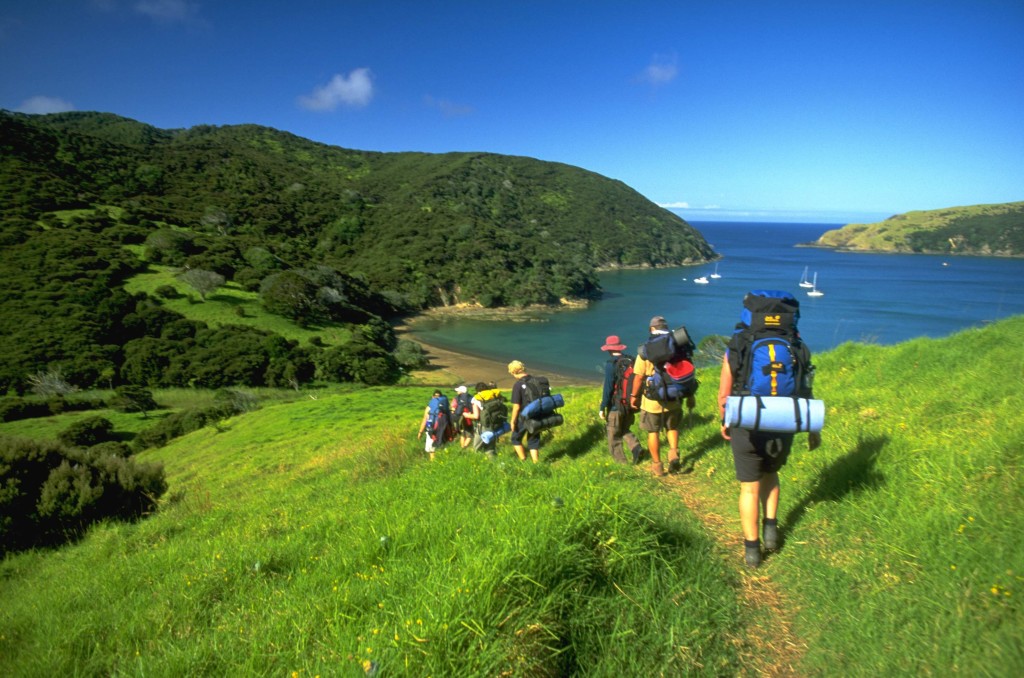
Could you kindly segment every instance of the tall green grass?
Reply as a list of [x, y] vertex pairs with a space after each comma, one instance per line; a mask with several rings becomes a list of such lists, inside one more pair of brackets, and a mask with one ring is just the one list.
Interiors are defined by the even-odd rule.
[[597, 404], [591, 389], [565, 391], [568, 424], [558, 430], [543, 452], [548, 462], [537, 466], [516, 460], [506, 444], [496, 462], [473, 452], [451, 449], [429, 463], [414, 435], [430, 389], [375, 389], [274, 406], [229, 421], [226, 427], [199, 431], [145, 457], [166, 462], [171, 489], [159, 513], [136, 525], [110, 524], [96, 529], [81, 543], [58, 552], [24, 554], [5, 560], [0, 571], [0, 666], [16, 675], [93, 674], [146, 675], [362, 675], [368, 669], [383, 675], [586, 675], [729, 674], [738, 671], [738, 631], [744, 624], [734, 577], [716, 556], [697, 519], [680, 511], [678, 502], [642, 470], [614, 465], [602, 449], [602, 431], [592, 416]]
[[[597, 389], [566, 389], [566, 422], [544, 446], [541, 466], [516, 461], [505, 443], [496, 463], [456, 449], [429, 463], [414, 437], [430, 388], [367, 389], [266, 406], [141, 456], [165, 461], [171, 488], [158, 513], [136, 525], [104, 524], [71, 548], [9, 556], [0, 567], [0, 668], [11, 675], [363, 675], [367, 668], [381, 675], [730, 675], [755, 673], [751, 653], [772, 645], [773, 622], [744, 604], [740, 549], [723, 551], [672, 493], [693, 492], [738, 535], [731, 452], [719, 435], [715, 405], [717, 370], [703, 372], [698, 413], [680, 440], [688, 473], [681, 479], [656, 481], [642, 469], [611, 465], [596, 412]], [[892, 347], [847, 344], [818, 357], [817, 395], [829, 404], [823, 446], [809, 453], [803, 435], [782, 474], [781, 547], [754, 575], [776, 586], [797, 641], [806, 646], [797, 668], [803, 676], [1018, 675], [1024, 662], [1021, 598], [1024, 594], [1024, 494], [1021, 481], [1024, 410], [1023, 316], [937, 340], [917, 340]]]
[[[822, 448], [809, 453], [800, 435], [788, 465], [783, 470], [780, 521], [784, 547], [761, 570], [777, 582], [791, 600], [795, 630], [809, 644], [802, 669], [809, 675], [1018, 675], [1024, 666], [1024, 541], [1024, 488], [1021, 477], [1024, 448], [1024, 357], [1020, 350], [1024, 318], [1017, 317], [940, 340], [919, 339], [892, 347], [847, 344], [816, 358], [818, 375], [814, 390], [828, 405]], [[735, 487], [728, 448], [718, 445], [700, 460], [696, 471], [720, 470], [700, 485], [721, 511], [735, 515]], [[706, 426], [686, 436], [691, 449], [712, 434]]]

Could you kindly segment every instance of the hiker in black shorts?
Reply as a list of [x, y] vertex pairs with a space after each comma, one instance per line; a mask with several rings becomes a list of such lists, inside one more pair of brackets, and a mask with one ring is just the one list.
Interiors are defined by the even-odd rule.
[[[522, 361], [514, 360], [508, 364], [508, 372], [516, 381], [513, 386], [511, 399], [512, 407], [510, 418], [512, 426], [511, 439], [518, 458], [525, 461], [527, 448], [533, 462], [538, 464], [541, 441], [540, 432], [530, 433], [523, 427], [519, 415], [522, 409], [532, 399], [528, 384], [530, 377]], [[523, 440], [524, 436], [526, 440], [526, 445], [524, 450]]]
[[[752, 372], [749, 367], [745, 368], [740, 356], [749, 350], [748, 332], [741, 330], [747, 325], [738, 325], [724, 357], [720, 375], [718, 402], [722, 422], [720, 435], [731, 444], [736, 477], [740, 484], [739, 511], [744, 543], [744, 558], [747, 568], [758, 568], [762, 561], [759, 521], [763, 513], [764, 550], [770, 552], [779, 548], [778, 515], [780, 492], [779, 470], [786, 464], [791, 452], [795, 433], [749, 430], [743, 427], [730, 427], [726, 421], [726, 406], [730, 396], [743, 394], [745, 378]], [[795, 396], [813, 397], [810, 383], [801, 377], [797, 382]], [[810, 432], [807, 449], [814, 450], [822, 443], [820, 433]], [[809, 365], [810, 357], [808, 348], [805, 360]]]

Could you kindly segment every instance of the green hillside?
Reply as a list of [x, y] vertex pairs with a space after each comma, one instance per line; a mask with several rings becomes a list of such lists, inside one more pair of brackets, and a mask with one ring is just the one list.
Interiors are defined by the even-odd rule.
[[889, 347], [847, 344], [817, 358], [816, 393], [828, 403], [823, 446], [809, 453], [799, 439], [782, 477], [781, 550], [755, 572], [743, 572], [731, 452], [719, 435], [715, 403], [717, 370], [704, 371], [693, 427], [682, 432], [685, 471], [661, 481], [642, 468], [614, 466], [606, 451], [596, 388], [564, 389], [566, 423], [545, 443], [539, 467], [516, 461], [506, 443], [496, 462], [453, 449], [428, 463], [414, 434], [430, 388], [377, 387], [265, 406], [139, 455], [165, 464], [169, 488], [156, 513], [134, 524], [109, 523], [93, 529], [80, 543], [54, 551], [9, 555], [0, 566], [0, 667], [7, 675], [468, 675], [807, 675], [812, 676], [1015, 675], [1024, 663], [1024, 577], [1022, 451], [1024, 447], [1024, 361], [1018, 348], [1024, 316], [938, 340], [920, 339]]
[[[600, 297], [597, 270], [608, 267], [667, 266], [704, 262], [716, 256], [702, 236], [686, 222], [619, 182], [566, 164], [485, 153], [379, 153], [328, 146], [269, 128], [250, 125], [163, 130], [107, 113], [67, 113], [39, 116], [0, 112], [0, 281], [7, 293], [0, 296], [0, 392], [24, 391], [28, 374], [58, 369], [79, 388], [129, 383], [152, 386], [218, 386], [210, 380], [252, 386], [274, 386], [318, 380], [392, 384], [406, 366], [392, 357], [396, 341], [384, 322], [430, 307], [466, 303], [490, 307], [552, 306]], [[203, 364], [239, 363], [230, 377], [217, 376]], [[241, 345], [244, 358], [219, 355], [224, 344]], [[222, 311], [203, 307], [231, 305], [234, 322], [225, 322]]]
[[814, 245], [856, 251], [947, 254], [964, 254], [994, 256], [1024, 256], [1024, 202], [1011, 203], [980, 205], [924, 211], [913, 211], [890, 217], [884, 221], [870, 224], [851, 224], [824, 233]]

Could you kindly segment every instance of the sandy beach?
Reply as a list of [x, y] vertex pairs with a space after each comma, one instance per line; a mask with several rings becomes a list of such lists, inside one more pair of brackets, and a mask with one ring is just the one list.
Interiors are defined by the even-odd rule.
[[[469, 385], [471, 394], [476, 382], [494, 382], [498, 388], [510, 389], [515, 382], [507, 372], [507, 362], [464, 354], [430, 345], [426, 343], [407, 327], [398, 327], [395, 332], [399, 337], [414, 341], [422, 345], [430, 361], [430, 368], [412, 373], [413, 378], [425, 384], [448, 387], [464, 384]], [[601, 385], [597, 379], [591, 380], [553, 373], [546, 369], [543, 374], [553, 383], [561, 386], [576, 385]], [[509, 361], [515, 358], [510, 355]]]

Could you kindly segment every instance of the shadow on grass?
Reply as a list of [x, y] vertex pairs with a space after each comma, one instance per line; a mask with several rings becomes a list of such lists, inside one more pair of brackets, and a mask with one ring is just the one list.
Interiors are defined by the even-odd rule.
[[889, 441], [888, 436], [877, 436], [859, 441], [855, 449], [834, 461], [818, 475], [815, 485], [793, 508], [789, 513], [786, 522], [788, 529], [795, 527], [803, 518], [810, 506], [823, 502], [837, 502], [849, 495], [880, 488], [885, 484], [885, 476], [875, 468], [878, 457]]
[[696, 447], [681, 457], [681, 468], [680, 473], [687, 474], [693, 472], [696, 463], [702, 459], [710, 452], [715, 449], [728, 445], [728, 442], [723, 439], [720, 434], [716, 434], [707, 437], [696, 445]]
[[[545, 457], [545, 463], [552, 463], [564, 457], [575, 459], [584, 455], [591, 451], [594, 446], [606, 439], [606, 429], [603, 423], [594, 423], [589, 426], [579, 435]], [[554, 429], [557, 435], [559, 429]]]

